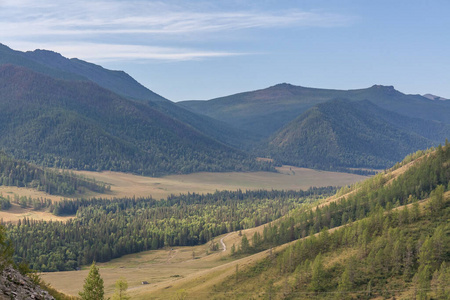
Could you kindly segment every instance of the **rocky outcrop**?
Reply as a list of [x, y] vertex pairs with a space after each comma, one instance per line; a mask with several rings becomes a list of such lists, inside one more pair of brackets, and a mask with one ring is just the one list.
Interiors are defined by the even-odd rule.
[[7, 299], [28, 299], [45, 300], [56, 299], [47, 292], [43, 290], [32, 282], [31, 279], [21, 274], [16, 270], [10, 267], [6, 267], [1, 273], [0, 280], [0, 300]]

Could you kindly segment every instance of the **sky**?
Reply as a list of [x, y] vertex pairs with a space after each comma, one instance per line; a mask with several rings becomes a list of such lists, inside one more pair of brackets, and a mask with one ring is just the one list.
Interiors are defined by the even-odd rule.
[[0, 0], [0, 42], [15, 50], [30, 51], [37, 49], [53, 50], [69, 58], [77, 58], [98, 64], [106, 68], [125, 71], [146, 87], [172, 101], [189, 100], [204, 100], [268, 87], [282, 82], [307, 87], [338, 89], [354, 89], [370, 87], [375, 84], [389, 85], [406, 94], [421, 94], [430, 93], [446, 98], [450, 97], [450, 0], [425, 1], [413, 0], [353, 0], [185, 0], [150, 1], [138, 0], [88, 0], [67, 1], [43, 0]]

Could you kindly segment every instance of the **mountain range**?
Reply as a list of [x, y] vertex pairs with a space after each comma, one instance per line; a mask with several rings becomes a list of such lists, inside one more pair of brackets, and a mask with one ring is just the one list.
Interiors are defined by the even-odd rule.
[[116, 170], [151, 175], [205, 171], [240, 171], [271, 170], [272, 166], [256, 160], [256, 156], [275, 158], [275, 163], [334, 170], [350, 170], [354, 168], [386, 168], [409, 153], [441, 143], [450, 135], [450, 102], [436, 96], [431, 101], [429, 96], [406, 95], [389, 86], [375, 85], [369, 88], [354, 90], [334, 90], [307, 88], [288, 84], [280, 84], [261, 90], [237, 94], [205, 101], [185, 101], [174, 103], [143, 86], [123, 71], [112, 71], [97, 65], [77, 59], [68, 59], [57, 53], [46, 50], [19, 52], [0, 44], [0, 148], [17, 158], [24, 159], [46, 166], [95, 170]]
[[387, 168], [409, 153], [442, 143], [450, 136], [450, 101], [434, 101], [419, 95], [406, 95], [389, 86], [375, 85], [369, 88], [353, 90], [333, 90], [309, 88], [287, 84], [279, 84], [268, 88], [204, 101], [184, 101], [177, 104], [196, 113], [203, 114], [220, 120], [258, 135], [261, 139], [254, 152], [275, 159], [278, 163], [332, 170], [350, 170], [350, 168]]

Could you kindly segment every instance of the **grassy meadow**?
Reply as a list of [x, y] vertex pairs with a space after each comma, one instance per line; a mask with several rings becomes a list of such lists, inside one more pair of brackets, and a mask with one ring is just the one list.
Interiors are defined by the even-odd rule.
[[[146, 177], [126, 173], [106, 171], [105, 172], [75, 171], [73, 172], [111, 185], [111, 191], [106, 194], [100, 194], [92, 192], [76, 195], [72, 198], [82, 197], [87, 198], [98, 196], [105, 198], [126, 197], [145, 197], [150, 195], [156, 199], [162, 199], [172, 194], [176, 195], [190, 192], [201, 193], [212, 193], [218, 190], [256, 190], [260, 189], [293, 190], [305, 190], [310, 187], [333, 186], [339, 186], [348, 185], [363, 180], [368, 177], [353, 174], [315, 170], [288, 166], [284, 166], [277, 169], [279, 173], [271, 172], [236, 172], [214, 173], [205, 172], [183, 175], [173, 175], [161, 177]], [[63, 220], [67, 217], [57, 217], [50, 213], [43, 211], [34, 211], [29, 208], [23, 209], [18, 206], [13, 206], [9, 211], [0, 211], [0, 218], [5, 222], [15, 222], [25, 217], [40, 220]], [[20, 188], [12, 186], [0, 186], [0, 193], [5, 197], [23, 196], [35, 198], [46, 198], [57, 202], [64, 197], [47, 194], [30, 188]]]

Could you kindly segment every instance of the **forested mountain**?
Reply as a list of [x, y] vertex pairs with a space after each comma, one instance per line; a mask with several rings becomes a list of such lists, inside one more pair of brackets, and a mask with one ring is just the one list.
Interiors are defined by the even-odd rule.
[[98, 65], [74, 58], [69, 59], [56, 52], [45, 50], [39, 50], [23, 52], [13, 50], [4, 45], [0, 44], [0, 65], [11, 64], [25, 67], [37, 72], [45, 74], [57, 79], [79, 80], [84, 81], [91, 81], [106, 89], [110, 90], [121, 96], [138, 101], [148, 103], [153, 109], [158, 110], [169, 116], [187, 124], [207, 135], [217, 140], [232, 146], [246, 149], [257, 139], [244, 131], [212, 118], [194, 113], [177, 105], [143, 86], [125, 72], [109, 70]]
[[268, 137], [296, 118], [310, 108], [318, 104], [339, 98], [356, 101], [367, 100], [386, 110], [395, 112], [406, 116], [450, 123], [450, 101], [433, 101], [419, 95], [406, 95], [396, 90], [391, 86], [385, 86], [375, 85], [367, 89], [347, 90], [336, 90], [309, 88], [287, 84], [280, 84], [265, 89], [237, 94], [205, 101], [185, 101], [176, 103], [197, 113], [209, 116], [246, 130]]
[[[15, 51], [0, 43], [0, 66], [7, 69], [14, 65], [35, 71], [34, 79], [40, 77], [40, 82], [14, 76], [14, 83], [4, 71], [0, 103], [9, 116], [0, 121], [1, 129], [0, 146], [15, 156], [45, 165], [80, 169], [133, 171], [140, 174], [155, 175], [201, 171], [256, 170], [268, 168], [255, 163], [251, 156], [271, 156], [278, 163], [334, 170], [363, 167], [372, 168], [386, 168], [408, 153], [425, 147], [434, 146], [450, 137], [450, 101], [435, 101], [419, 95], [406, 95], [389, 86], [375, 85], [367, 89], [347, 90], [318, 89], [282, 84], [265, 89], [204, 101], [187, 101], [174, 103], [144, 87], [124, 72], [107, 70], [100, 66], [77, 59], [68, 59], [55, 52], [44, 50], [25, 52]], [[59, 96], [53, 92], [54, 86], [65, 86]], [[99, 102], [109, 103], [103, 110]]]
[[144, 101], [168, 101], [168, 100], [146, 88], [139, 83], [129, 75], [122, 71], [113, 71], [105, 69], [103, 67], [74, 58], [70, 59], [64, 57], [58, 53], [46, 50], [38, 50], [26, 52], [22, 52], [13, 50], [4, 45], [0, 44], [0, 64], [12, 64], [25, 67], [30, 69], [53, 77], [57, 79], [64, 79], [92, 81], [105, 88], [123, 96]]
[[182, 122], [176, 120], [145, 103], [126, 99], [89, 81], [71, 81], [55, 79], [22, 67], [3, 65], [0, 69], [0, 110], [2, 114], [0, 121], [0, 146], [17, 158], [24, 159], [48, 166], [94, 170], [111, 170], [126, 171], [149, 175], [160, 175], [170, 173], [185, 173], [201, 171], [250, 170], [260, 169], [261, 165], [248, 155], [233, 149], [210, 138]]
[[384, 168], [393, 164], [409, 153], [435, 145], [450, 136], [450, 124], [408, 117], [382, 109], [368, 101], [333, 100], [313, 107], [290, 123], [269, 139], [268, 151], [272, 157], [284, 164], [288, 164], [323, 169], [335, 169], [356, 167], [375, 168]]
[[265, 227], [263, 235], [256, 234], [251, 241], [243, 237], [240, 245], [234, 255], [250, 254], [298, 239], [279, 252], [271, 251], [261, 260], [251, 266], [237, 269], [235, 274], [220, 282], [215, 282], [214, 288], [207, 297], [224, 293], [234, 299], [248, 299], [249, 295], [273, 299], [370, 299], [374, 298], [411, 299], [449, 299], [450, 257], [450, 143], [439, 147], [434, 152], [415, 157], [416, 161], [410, 162], [410, 157], [402, 165], [409, 163], [405, 172], [380, 174], [340, 193], [341, 197], [335, 201], [311, 208], [300, 208], [279, 222]]

